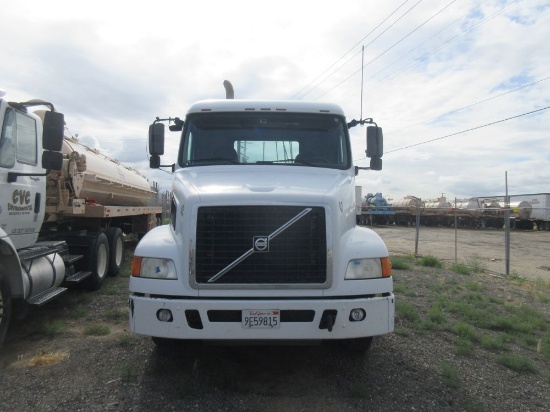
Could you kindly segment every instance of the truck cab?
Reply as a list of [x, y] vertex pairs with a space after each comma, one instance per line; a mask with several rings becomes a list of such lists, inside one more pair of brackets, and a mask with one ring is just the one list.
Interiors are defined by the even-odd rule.
[[[356, 224], [355, 176], [359, 170], [353, 164], [347, 123], [342, 109], [338, 105], [314, 102], [229, 100], [202, 101], [192, 105], [183, 121], [176, 118], [170, 129], [181, 129], [181, 140], [173, 176], [170, 224], [154, 229], [136, 247], [130, 282], [130, 328], [136, 333], [152, 336], [159, 345], [175, 339], [224, 340], [283, 342], [341, 340], [366, 350], [374, 336], [393, 331], [394, 301], [390, 262], [387, 247], [374, 232]], [[164, 125], [156, 121], [150, 128], [151, 165], [158, 168], [164, 149]], [[381, 129], [371, 126], [369, 132], [374, 169], [381, 167]]]

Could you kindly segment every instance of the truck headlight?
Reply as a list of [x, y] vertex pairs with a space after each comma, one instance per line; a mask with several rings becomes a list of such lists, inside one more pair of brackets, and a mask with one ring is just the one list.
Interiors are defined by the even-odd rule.
[[345, 275], [345, 279], [369, 279], [387, 277], [391, 277], [391, 263], [389, 257], [382, 258], [354, 259], [348, 262], [348, 264]]
[[146, 278], [169, 279], [177, 279], [176, 269], [173, 261], [169, 259], [157, 258], [151, 258], [135, 256], [132, 262], [132, 276]]

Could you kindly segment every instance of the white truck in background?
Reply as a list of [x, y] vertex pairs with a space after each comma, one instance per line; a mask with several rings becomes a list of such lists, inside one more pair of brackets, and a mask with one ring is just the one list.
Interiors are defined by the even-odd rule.
[[[394, 299], [389, 254], [384, 242], [372, 230], [356, 225], [357, 209], [355, 179], [359, 168], [353, 165], [348, 128], [367, 122], [367, 156], [371, 158], [371, 169], [380, 170], [382, 166], [382, 131], [371, 119], [347, 122], [341, 107], [319, 102], [233, 100], [232, 87], [226, 82], [227, 99], [196, 102], [190, 107], [184, 121], [177, 117], [167, 119], [171, 131], [181, 131], [180, 146], [176, 162], [172, 165], [173, 175], [170, 224], [153, 229], [137, 244], [132, 265], [129, 324], [134, 333], [150, 336], [157, 345], [172, 344], [176, 340], [237, 341], [253, 344], [261, 342], [281, 343], [339, 341], [354, 350], [368, 350], [374, 336], [392, 332], [394, 327]], [[160, 168], [160, 155], [164, 154], [164, 125], [159, 117], [149, 128], [150, 166]]]
[[[124, 233], [135, 233], [141, 236], [158, 224], [163, 208], [150, 203], [156, 196], [148, 180], [138, 172], [81, 144], [74, 138], [64, 136], [64, 116], [56, 111], [51, 103], [36, 101], [18, 103], [6, 101], [1, 93], [0, 98], [0, 345], [4, 342], [11, 316], [22, 316], [30, 305], [41, 306], [67, 290], [68, 286], [82, 283], [90, 289], [99, 289], [107, 275], [117, 276], [124, 257]], [[51, 110], [31, 113], [29, 108], [44, 106]]]

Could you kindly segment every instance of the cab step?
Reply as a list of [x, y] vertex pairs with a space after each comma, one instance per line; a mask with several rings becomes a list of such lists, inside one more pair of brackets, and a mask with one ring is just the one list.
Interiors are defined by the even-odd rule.
[[88, 271], [79, 271], [67, 277], [65, 280], [68, 284], [76, 284], [81, 282], [86, 279], [91, 275], [92, 275], [92, 272]]
[[40, 293], [33, 297], [28, 300], [28, 304], [36, 306], [41, 306], [63, 293], [67, 290], [67, 288], [61, 287], [56, 287], [54, 286]]

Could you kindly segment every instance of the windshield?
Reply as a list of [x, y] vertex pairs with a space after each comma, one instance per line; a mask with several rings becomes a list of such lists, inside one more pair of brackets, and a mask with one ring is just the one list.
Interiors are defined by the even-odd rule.
[[180, 164], [187, 166], [200, 166], [216, 164], [274, 164], [345, 169], [350, 167], [350, 154], [345, 119], [339, 116], [324, 114], [276, 113], [258, 113], [201, 113], [188, 115], [185, 125], [184, 140], [180, 154]]

